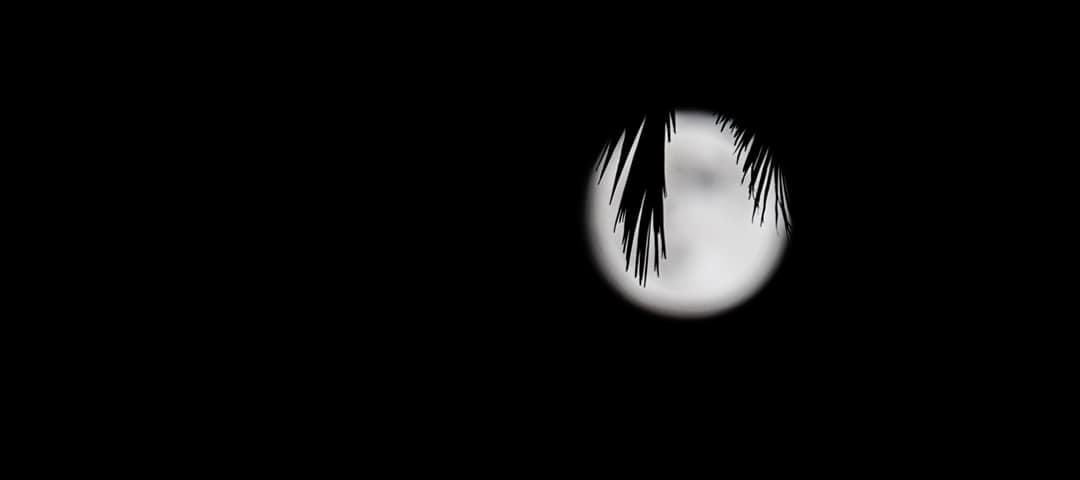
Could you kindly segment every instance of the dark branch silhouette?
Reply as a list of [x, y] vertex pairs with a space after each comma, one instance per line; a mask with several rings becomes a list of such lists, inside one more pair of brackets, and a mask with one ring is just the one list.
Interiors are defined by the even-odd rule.
[[[634, 274], [642, 286], [646, 285], [650, 250], [651, 244], [653, 269], [659, 274], [660, 258], [666, 258], [666, 240], [664, 235], [663, 203], [667, 193], [664, 172], [664, 158], [665, 142], [669, 140], [676, 127], [674, 109], [624, 116], [623, 123], [614, 128], [609, 137], [610, 141], [603, 147], [597, 167], [601, 169], [600, 179], [604, 175], [614, 154], [619, 138], [623, 139], [615, 174], [615, 180], [609, 201], [613, 202], [616, 189], [627, 163], [630, 163], [623, 194], [619, 204], [614, 229], [618, 228], [619, 223], [623, 223], [622, 246], [626, 261], [625, 269], [629, 270], [633, 258]], [[629, 158], [636, 139], [637, 144], [633, 159]]]
[[[625, 173], [626, 181], [622, 197], [619, 201], [614, 230], [622, 223], [622, 247], [626, 261], [625, 269], [629, 271], [633, 258], [634, 274], [642, 287], [647, 284], [648, 264], [651, 252], [653, 271], [660, 276], [660, 258], [666, 258], [666, 246], [663, 211], [664, 199], [667, 195], [664, 167], [665, 163], [665, 144], [677, 131], [674, 109], [660, 109], [651, 111], [616, 115], [604, 133], [606, 139], [597, 162], [601, 181], [608, 170], [612, 159], [617, 158], [614, 181], [608, 203], [613, 203], [619, 181]], [[782, 216], [786, 232], [791, 233], [791, 219], [789, 207], [789, 191], [784, 171], [771, 146], [748, 125], [741, 123], [732, 116], [717, 113], [716, 122], [720, 129], [731, 128], [734, 137], [736, 162], [742, 162], [743, 172], [741, 183], [745, 184], [749, 174], [748, 199], [754, 201], [751, 223], [760, 215], [759, 225], [763, 225], [770, 192], [773, 191], [775, 224]], [[622, 138], [621, 148], [616, 148]]]
[[[759, 225], [763, 225], [770, 187], [774, 190], [774, 218], [777, 224], [780, 216], [784, 218], [786, 231], [790, 234], [791, 224], [787, 205], [788, 193], [786, 179], [779, 164], [775, 159], [771, 147], [764, 142], [756, 141], [756, 136], [747, 128], [730, 117], [716, 113], [716, 123], [721, 129], [728, 128], [732, 130], [736, 148], [735, 151], [736, 163], [743, 161], [743, 175], [741, 183], [745, 183], [747, 173], [751, 174], [747, 197], [754, 200], [751, 222], [760, 207], [761, 212]], [[778, 209], [781, 215], [775, 215]]]

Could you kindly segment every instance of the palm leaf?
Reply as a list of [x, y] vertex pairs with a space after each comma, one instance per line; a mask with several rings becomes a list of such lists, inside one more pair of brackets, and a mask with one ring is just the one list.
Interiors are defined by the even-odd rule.
[[[651, 255], [653, 271], [660, 275], [660, 258], [666, 258], [666, 242], [664, 229], [663, 206], [667, 193], [664, 169], [664, 156], [665, 144], [676, 132], [675, 109], [663, 109], [646, 112], [633, 112], [614, 115], [607, 124], [604, 134], [605, 141], [596, 164], [601, 181], [608, 171], [612, 160], [616, 158], [615, 177], [608, 204], [612, 203], [620, 181], [625, 171], [626, 181], [616, 216], [614, 230], [622, 224], [622, 248], [626, 262], [625, 268], [628, 272], [633, 261], [633, 273], [643, 287], [647, 282], [649, 260]], [[773, 193], [775, 219], [784, 218], [786, 232], [792, 231], [788, 204], [789, 192], [784, 172], [772, 149], [745, 125], [726, 115], [718, 114], [716, 122], [721, 129], [730, 128], [734, 135], [736, 163], [742, 161], [744, 185], [749, 174], [748, 198], [754, 201], [751, 222], [760, 215], [759, 225], [763, 225], [770, 189]], [[618, 149], [620, 138], [623, 144]]]
[[626, 171], [626, 182], [619, 204], [614, 227], [617, 231], [620, 222], [623, 226], [622, 245], [628, 271], [633, 261], [635, 276], [642, 286], [646, 285], [649, 259], [651, 252], [653, 270], [659, 275], [660, 258], [666, 258], [666, 242], [663, 225], [663, 205], [666, 189], [664, 170], [665, 138], [669, 141], [675, 129], [675, 112], [670, 110], [624, 115], [607, 133], [608, 142], [603, 146], [597, 166], [602, 179], [616, 153], [616, 148], [621, 137], [623, 146], [618, 153], [614, 184], [608, 202], [612, 203], [621, 177]]
[[741, 182], [745, 184], [747, 174], [751, 175], [748, 190], [748, 198], [754, 201], [751, 222], [757, 216], [760, 208], [760, 218], [759, 225], [763, 224], [767, 209], [769, 190], [774, 191], [774, 224], [778, 224], [781, 215], [785, 221], [785, 229], [790, 235], [791, 229], [791, 222], [788, 203], [789, 194], [786, 177], [780, 163], [776, 158], [772, 149], [766, 141], [762, 141], [747, 127], [729, 116], [717, 114], [716, 124], [723, 129], [728, 128], [732, 129], [735, 145], [735, 154], [737, 165], [741, 160], [743, 167], [743, 174]]

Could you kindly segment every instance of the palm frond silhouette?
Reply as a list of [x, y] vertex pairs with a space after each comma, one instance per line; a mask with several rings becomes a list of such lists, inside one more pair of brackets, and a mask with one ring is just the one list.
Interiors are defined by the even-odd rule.
[[[625, 173], [626, 182], [619, 202], [614, 229], [623, 226], [621, 243], [626, 262], [625, 269], [629, 271], [633, 259], [633, 273], [641, 286], [647, 285], [648, 265], [651, 256], [653, 270], [660, 276], [660, 260], [667, 257], [664, 223], [664, 199], [667, 195], [665, 176], [665, 145], [677, 131], [675, 110], [669, 108], [616, 115], [603, 133], [606, 139], [595, 166], [601, 180], [610, 169], [612, 159], [616, 159], [614, 183], [608, 204], [614, 202], [619, 181]], [[728, 114], [716, 113], [716, 125], [721, 129], [731, 129], [734, 138], [736, 163], [742, 162], [742, 184], [749, 178], [748, 199], [754, 202], [750, 222], [760, 218], [759, 225], [764, 224], [769, 198], [772, 193], [775, 224], [783, 217], [785, 231], [790, 234], [792, 222], [789, 203], [790, 193], [784, 168], [771, 143], [758, 130]]]

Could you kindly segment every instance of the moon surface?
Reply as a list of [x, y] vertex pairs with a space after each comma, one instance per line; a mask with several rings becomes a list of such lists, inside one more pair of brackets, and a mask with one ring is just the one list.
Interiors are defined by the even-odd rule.
[[613, 229], [625, 178], [620, 179], [614, 203], [608, 202], [615, 176], [610, 171], [600, 180], [598, 170], [593, 175], [587, 202], [586, 223], [597, 265], [616, 290], [635, 305], [652, 312], [676, 318], [700, 318], [720, 313], [747, 301], [764, 285], [778, 264], [787, 241], [782, 218], [776, 227], [772, 208], [767, 209], [764, 225], [751, 220], [753, 201], [748, 198], [748, 186], [739, 182], [742, 177], [741, 164], [736, 163], [732, 132], [715, 124], [715, 116], [704, 112], [680, 111], [676, 114], [676, 131], [665, 148], [665, 169], [667, 192], [664, 205], [667, 257], [661, 259], [660, 276], [650, 270], [646, 287], [641, 287], [631, 271], [626, 271], [620, 236], [623, 226]]

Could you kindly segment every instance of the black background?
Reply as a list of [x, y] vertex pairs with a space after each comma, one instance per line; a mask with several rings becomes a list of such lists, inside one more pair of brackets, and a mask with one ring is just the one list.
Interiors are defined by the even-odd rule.
[[[1023, 135], [1043, 119], [1027, 109], [1029, 94], [1009, 86], [999, 63], [946, 51], [877, 50], [872, 57], [853, 51], [796, 51], [751, 64], [700, 61], [700, 52], [665, 53], [634, 50], [613, 58], [608, 44], [579, 44], [581, 49], [525, 48], [479, 54], [460, 44], [385, 63], [366, 61], [316, 76], [328, 80], [303, 100], [318, 113], [304, 116], [295, 152], [304, 168], [286, 172], [293, 190], [282, 206], [295, 221], [281, 237], [291, 242], [282, 268], [264, 266], [279, 283], [254, 299], [276, 319], [253, 330], [270, 333], [285, 365], [305, 365], [295, 373], [329, 379], [362, 368], [367, 375], [435, 390], [596, 391], [611, 381], [626, 386], [653, 380], [720, 391], [896, 391], [901, 384], [951, 388], [1019, 373], [1017, 362], [1060, 351], [1032, 349], [1045, 339], [1045, 299], [1055, 291], [1035, 278], [1021, 252], [1033, 253], [1050, 243], [1038, 211], [1016, 201], [1037, 198], [1017, 179], [1030, 174]], [[605, 139], [600, 134], [611, 111], [661, 106], [735, 112], [754, 121], [783, 152], [792, 191], [793, 237], [778, 272], [756, 297], [735, 310], [701, 321], [672, 321], [645, 312], [620, 299], [592, 265], [583, 220], [587, 178]]]
[[[1007, 44], [974, 46], [965, 41], [923, 45], [853, 35], [825, 45], [786, 37], [778, 50], [748, 50], [749, 37], [710, 38], [720, 27], [703, 29], [702, 49], [675, 48], [660, 31], [585, 42], [552, 29], [523, 35], [491, 30], [428, 35], [413, 49], [383, 34], [361, 41], [320, 33], [265, 49], [266, 64], [250, 61], [246, 48], [224, 54], [224, 62], [244, 70], [236, 76], [216, 70], [196, 79], [212, 86], [213, 97], [186, 90], [180, 100], [209, 98], [169, 145], [180, 157], [167, 167], [195, 177], [172, 198], [194, 228], [168, 225], [163, 235], [178, 244], [136, 259], [146, 271], [167, 271], [173, 284], [133, 275], [137, 323], [117, 327], [114, 337], [137, 350], [115, 354], [120, 371], [137, 365], [136, 388], [157, 379], [159, 397], [177, 400], [177, 419], [232, 427], [248, 436], [351, 449], [350, 439], [375, 431], [377, 445], [412, 453], [424, 441], [453, 456], [471, 434], [494, 440], [479, 453], [517, 448], [503, 439], [525, 436], [593, 452], [586, 429], [617, 436], [656, 424], [694, 427], [720, 419], [697, 433], [742, 442], [791, 426], [798, 446], [816, 446], [843, 422], [857, 444], [865, 433], [908, 431], [920, 436], [966, 419], [968, 433], [997, 429], [1002, 402], [1067, 383], [1054, 375], [1069, 352], [1068, 313], [1052, 301], [1070, 297], [1067, 219], [1045, 207], [1067, 205], [1070, 189], [1049, 186], [1071, 160], [1046, 147], [1047, 138], [1072, 138], [1045, 109], [1059, 108], [1059, 97], [1043, 94], [1047, 75]], [[754, 126], [781, 153], [790, 186], [794, 229], [782, 265], [758, 295], [733, 311], [699, 321], [673, 321], [643, 311], [622, 300], [593, 265], [583, 220], [589, 178], [613, 113], [662, 107], [724, 111]], [[169, 256], [169, 269], [150, 259]], [[173, 321], [152, 318], [164, 308]]]
[[[532, 28], [452, 6], [468, 23], [428, 10], [429, 24], [392, 25], [387, 33], [378, 14], [341, 15], [333, 26], [322, 11], [313, 21], [262, 22], [246, 14], [235, 25], [258, 24], [265, 34], [227, 27], [234, 42], [210, 40], [188, 70], [168, 61], [159, 71], [142, 72], [143, 58], [124, 60], [140, 72], [117, 85], [162, 79], [134, 97], [143, 138], [120, 131], [137, 167], [114, 178], [150, 193], [116, 194], [126, 232], [96, 225], [107, 248], [80, 246], [96, 264], [74, 276], [42, 270], [83, 290], [82, 297], [53, 296], [40, 304], [73, 306], [72, 330], [50, 321], [44, 325], [89, 351], [62, 360], [62, 371], [85, 373], [86, 387], [57, 396], [61, 413], [96, 398], [135, 417], [141, 429], [192, 433], [197, 442], [221, 442], [224, 457], [257, 442], [353, 455], [370, 447], [402, 453], [397, 466], [436, 464], [424, 449], [495, 458], [520, 447], [510, 438], [532, 437], [542, 465], [553, 445], [591, 454], [600, 442], [587, 434], [641, 433], [649, 424], [688, 426], [698, 435], [744, 445], [781, 437], [805, 452], [837, 434], [870, 451], [869, 434], [910, 433], [920, 445], [945, 431], [1001, 432], [1004, 411], [1025, 424], [1074, 377], [1056, 375], [1071, 352], [1072, 294], [1070, 149], [1054, 151], [1052, 140], [1073, 139], [1071, 109], [1052, 88], [1071, 57], [1014, 40], [1011, 15], [986, 37], [957, 28], [978, 22], [966, 11], [956, 20], [918, 9], [920, 21], [882, 30], [876, 19], [836, 13], [838, 29], [807, 19], [808, 33], [746, 20], [750, 34], [731, 31], [749, 17], [699, 15], [705, 26], [653, 20], [628, 26], [613, 18], [582, 26], [598, 38], [570, 34], [561, 21], [579, 12], [558, 12]], [[782, 155], [792, 192], [793, 236], [777, 273], [758, 295], [735, 310], [701, 321], [672, 321], [641, 311], [621, 299], [592, 264], [583, 221], [588, 179], [613, 113], [662, 107], [718, 110], [752, 123]], [[81, 231], [63, 237], [64, 249], [88, 236]], [[159, 124], [143, 112], [173, 117], [176, 125]], [[686, 438], [671, 434], [645, 439], [656, 444]], [[92, 64], [77, 80], [110, 68]], [[100, 163], [76, 154], [76, 161], [95, 170]], [[126, 388], [118, 399], [108, 377]], [[182, 428], [159, 428], [163, 416]], [[202, 36], [186, 29], [176, 41]], [[104, 409], [90, 415], [113, 421]]]

